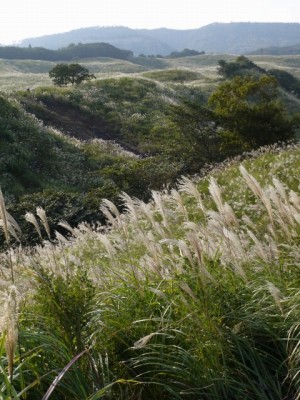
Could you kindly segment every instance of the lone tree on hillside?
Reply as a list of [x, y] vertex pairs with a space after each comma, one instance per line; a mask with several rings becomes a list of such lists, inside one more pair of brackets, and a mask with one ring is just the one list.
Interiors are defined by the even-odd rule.
[[49, 71], [49, 76], [53, 81], [55, 85], [60, 86], [64, 86], [70, 83], [73, 85], [75, 84], [77, 85], [81, 83], [86, 80], [96, 79], [94, 75], [89, 73], [89, 70], [79, 64], [57, 64], [54, 68]]

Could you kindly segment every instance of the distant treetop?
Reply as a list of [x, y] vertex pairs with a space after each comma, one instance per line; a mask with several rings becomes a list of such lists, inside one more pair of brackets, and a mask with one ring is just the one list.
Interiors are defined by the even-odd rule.
[[86, 80], [90, 80], [95, 78], [94, 74], [89, 74], [89, 70], [79, 64], [57, 64], [54, 68], [49, 71], [49, 76], [53, 81], [55, 85], [60, 86], [64, 86], [70, 83], [73, 85], [75, 84], [77, 85], [81, 83]]
[[201, 55], [206, 53], [203, 51], [200, 52], [195, 50], [187, 49], [187, 48], [181, 51], [175, 51], [169, 54], [171, 55], [167, 56], [169, 58], [176, 58], [192, 56]]

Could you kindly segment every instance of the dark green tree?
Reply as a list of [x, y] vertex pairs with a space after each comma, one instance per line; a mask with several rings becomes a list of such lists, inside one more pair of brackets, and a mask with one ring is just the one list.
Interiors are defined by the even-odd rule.
[[204, 99], [182, 99], [179, 104], [170, 106], [169, 110], [171, 119], [178, 127], [185, 143], [185, 151], [189, 153], [190, 160], [194, 162], [198, 165], [209, 163], [213, 161], [217, 161], [219, 156], [219, 152], [220, 138], [217, 132], [217, 127], [214, 121], [214, 115], [205, 103]]
[[231, 62], [227, 62], [223, 59], [219, 60], [218, 74], [222, 75], [225, 78], [230, 79], [236, 76], [240, 75], [251, 74], [255, 75], [262, 74], [266, 73], [266, 71], [244, 56], [238, 56], [235, 61]]
[[287, 113], [279, 98], [277, 90], [278, 83], [275, 78], [264, 75], [259, 78], [248, 76], [238, 76], [218, 86], [214, 93], [211, 96], [208, 103], [214, 112], [218, 122], [223, 129], [222, 133], [228, 142], [238, 144], [246, 149], [257, 147], [291, 139], [294, 137], [296, 126], [295, 121]]
[[81, 83], [86, 80], [96, 79], [95, 78], [94, 74], [90, 74], [88, 69], [84, 67], [79, 64], [70, 64], [68, 65], [69, 73], [69, 81], [72, 85], [76, 84], [77, 85]]
[[288, 72], [284, 70], [274, 69], [268, 70], [268, 74], [275, 77], [281, 86], [287, 91], [295, 95], [295, 96], [300, 97], [300, 80], [298, 79]]
[[49, 76], [53, 81], [54, 84], [58, 86], [64, 86], [68, 84], [69, 82], [69, 68], [67, 64], [57, 64], [54, 68], [49, 71]]
[[81, 83], [86, 80], [94, 79], [96, 77], [92, 74], [90, 74], [88, 69], [84, 67], [79, 64], [65, 64], [57, 64], [54, 68], [49, 71], [49, 76], [53, 81], [55, 85], [60, 86], [64, 86], [70, 83], [73, 85], [75, 84], [77, 85]]

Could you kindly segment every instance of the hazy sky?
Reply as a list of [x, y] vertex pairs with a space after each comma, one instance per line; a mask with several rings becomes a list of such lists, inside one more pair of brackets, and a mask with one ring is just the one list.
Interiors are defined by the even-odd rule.
[[113, 26], [120, 25], [135, 28], [155, 28], [164, 27], [178, 29], [198, 28], [213, 22], [300, 22], [300, 0], [174, 0], [46, 0], [2, 0], [0, 11], [0, 44], [8, 44], [21, 39], [55, 33], [63, 32], [82, 27], [97, 26]]

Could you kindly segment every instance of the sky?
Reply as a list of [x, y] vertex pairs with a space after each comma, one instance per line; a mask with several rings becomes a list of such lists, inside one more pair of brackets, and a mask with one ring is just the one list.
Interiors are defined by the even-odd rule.
[[50, 34], [65, 32], [82, 27], [103, 26], [124, 26], [132, 28], [145, 28], [150, 29], [163, 27], [177, 29], [194, 29], [215, 22], [300, 22], [300, 0], [208, 0], [204, 1], [200, 0], [79, 0], [2, 0], [0, 11], [0, 44], [11, 44], [23, 39]]

